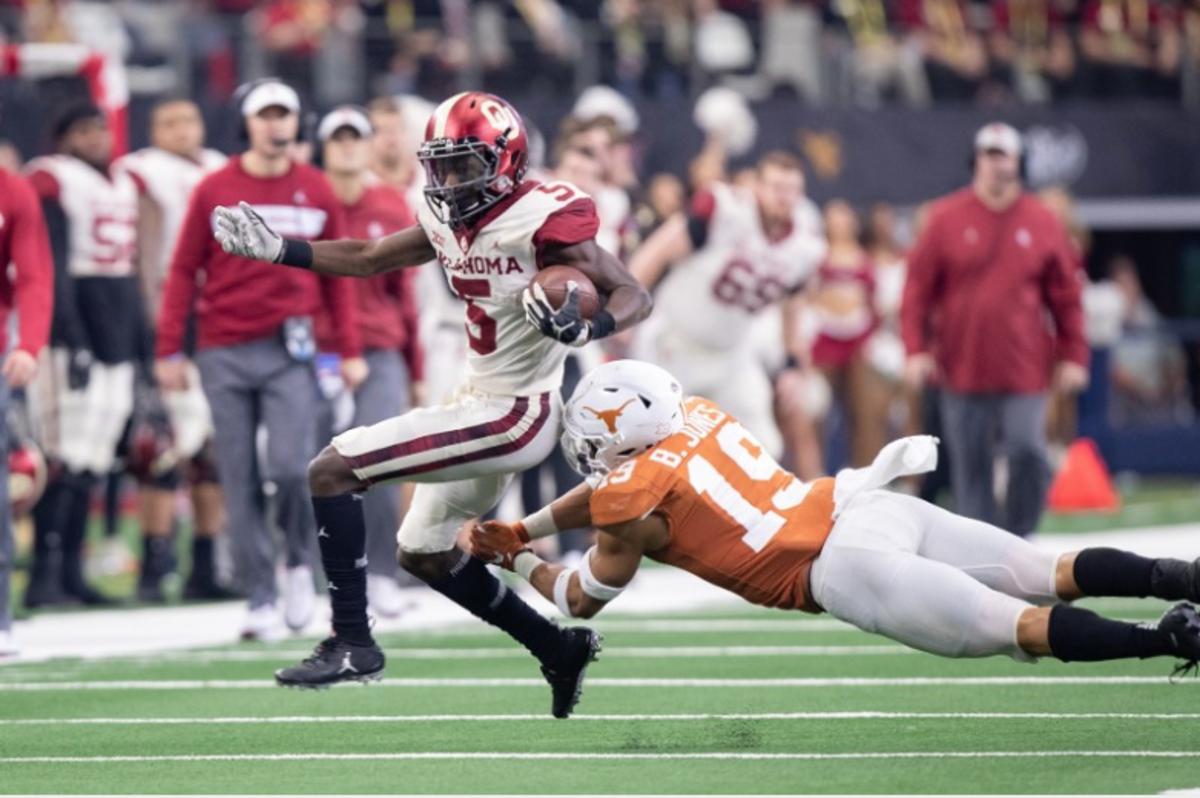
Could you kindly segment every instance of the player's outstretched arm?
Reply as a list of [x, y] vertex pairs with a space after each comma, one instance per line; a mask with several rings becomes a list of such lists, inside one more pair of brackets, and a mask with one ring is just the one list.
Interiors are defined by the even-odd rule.
[[[637, 530], [627, 529], [602, 530], [597, 537], [597, 543], [583, 555], [578, 570], [543, 561], [526, 546], [528, 538], [519, 537], [517, 525], [488, 522], [474, 528], [471, 533], [471, 550], [474, 555], [520, 574], [543, 596], [554, 603], [565, 616], [591, 618], [610, 601], [620, 594], [636, 573], [643, 551]], [[630, 527], [658, 517], [653, 516], [645, 520], [622, 526]]]
[[225, 252], [243, 257], [273, 262], [332, 275], [365, 277], [408, 266], [421, 265], [437, 256], [422, 227], [414, 226], [377, 240], [347, 240], [314, 242], [285, 238], [276, 233], [249, 204], [242, 202], [236, 207], [218, 206], [214, 212], [214, 236]]

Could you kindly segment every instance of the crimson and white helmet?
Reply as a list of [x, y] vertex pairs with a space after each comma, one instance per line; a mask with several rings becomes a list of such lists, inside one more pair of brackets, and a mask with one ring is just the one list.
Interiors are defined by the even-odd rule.
[[424, 196], [436, 219], [455, 228], [460, 228], [516, 189], [523, 179], [528, 160], [528, 139], [520, 116], [512, 106], [497, 96], [481, 92], [464, 92], [447, 99], [437, 107], [427, 123], [424, 140], [418, 151], [418, 158], [425, 170], [427, 179]]
[[641, 454], [682, 428], [684, 421], [682, 389], [678, 381], [664, 369], [650, 363], [634, 360], [617, 360], [598, 367], [583, 377], [565, 406], [564, 427], [561, 442], [566, 459], [573, 469], [585, 477], [605, 475], [624, 461]]
[[46, 460], [39, 447], [30, 439], [19, 439], [11, 442], [8, 454], [9, 483], [8, 487], [12, 516], [18, 517], [30, 512], [44, 493], [48, 477], [48, 470]]

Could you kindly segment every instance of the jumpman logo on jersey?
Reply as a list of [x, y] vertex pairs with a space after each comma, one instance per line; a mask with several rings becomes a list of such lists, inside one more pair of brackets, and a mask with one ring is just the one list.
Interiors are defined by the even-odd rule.
[[347, 651], [344, 654], [342, 663], [338, 673], [344, 673], [348, 672], [359, 673], [358, 669], [351, 664], [351, 653]]
[[331, 537], [326, 531], [326, 526], [322, 526], [318, 528], [317, 538], [329, 538]]
[[613, 434], [617, 432], [616, 424], [626, 407], [636, 401], [635, 399], [629, 399], [619, 407], [612, 409], [600, 411], [586, 406], [583, 409], [591, 413], [598, 419], [604, 422], [609, 432]]

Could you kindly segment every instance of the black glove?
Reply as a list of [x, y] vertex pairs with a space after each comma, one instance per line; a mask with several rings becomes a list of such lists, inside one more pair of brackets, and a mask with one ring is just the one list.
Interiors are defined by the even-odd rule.
[[91, 351], [86, 349], [75, 349], [68, 352], [67, 374], [69, 391], [81, 391], [86, 389], [90, 380], [90, 369], [94, 360]]
[[552, 306], [540, 285], [535, 283], [525, 289], [522, 298], [527, 321], [544, 335], [567, 345], [576, 347], [585, 345], [593, 338], [591, 325], [582, 318], [579, 292], [574, 282], [568, 284], [567, 295], [561, 307], [556, 309]]

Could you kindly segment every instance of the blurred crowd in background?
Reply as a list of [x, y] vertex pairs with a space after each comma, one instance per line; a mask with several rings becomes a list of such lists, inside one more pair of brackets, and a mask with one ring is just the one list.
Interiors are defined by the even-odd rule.
[[[667, 220], [691, 213], [720, 184], [754, 192], [762, 173], [732, 154], [750, 152], [755, 121], [749, 101], [781, 95], [814, 105], [977, 103], [990, 107], [1089, 98], [1187, 104], [1196, 100], [1196, 66], [1200, 51], [1200, 0], [1127, 0], [837, 0], [829, 3], [801, 0], [516, 0], [510, 3], [454, 0], [220, 0], [168, 3], [145, 0], [0, 0], [0, 32], [14, 43], [83, 41], [124, 61], [133, 94], [174, 97], [174, 115], [196, 133], [172, 145], [160, 104], [130, 140], [199, 153], [204, 134], [202, 109], [229, 101], [239, 83], [259, 75], [277, 75], [317, 108], [361, 102], [370, 121], [370, 179], [392, 186], [411, 207], [423, 200], [415, 151], [434, 101], [467, 85], [511, 95], [517, 108], [527, 95], [579, 96], [573, 113], [540, 134], [535, 173], [571, 181], [596, 198], [602, 222], [598, 242], [628, 260]], [[828, 256], [801, 293], [800, 352], [762, 347], [785, 463], [805, 478], [868, 462], [888, 439], [921, 431], [937, 432], [928, 385], [906, 379], [901, 316], [908, 253], [922, 230], [927, 208], [829, 199], [820, 207], [805, 197]], [[1191, 425], [1200, 404], [1200, 350], [1168, 327], [1141, 285], [1147, 265], [1133, 253], [1106, 251], [1098, 261], [1068, 190], [1050, 186], [1039, 193], [1070, 235], [1076, 265], [1092, 275], [1082, 297], [1088, 343], [1108, 353], [1107, 368], [1091, 374], [1109, 400], [1106, 420], [1116, 426], [1152, 423]], [[419, 343], [407, 342], [405, 356], [413, 387], [401, 404], [439, 403], [457, 383], [465, 344], [459, 303], [450, 297], [437, 268], [404, 290]], [[706, 136], [685, 173], [643, 172], [632, 143], [638, 132], [637, 100], [701, 96], [694, 118]], [[89, 580], [137, 569], [139, 559], [118, 533], [122, 507], [146, 476], [127, 474], [138, 450], [136, 412], [119, 457], [90, 500], [107, 509], [107, 535], [91, 549]], [[177, 598], [175, 555], [156, 550], [175, 545], [177, 521], [195, 517], [172, 500], [154, 535], [169, 542], [143, 548], [139, 597], [148, 602]], [[571, 482], [561, 461], [529, 474], [501, 513], [538, 507]], [[343, 429], [353, 416], [353, 403], [332, 353], [323, 361], [324, 431]], [[1058, 454], [1077, 437], [1074, 390], [1052, 393], [1045, 431]], [[212, 549], [223, 522], [218, 494], [200, 498], [209, 540], [192, 555], [219, 559]], [[40, 595], [33, 604], [105, 603], [113, 597], [91, 588]], [[626, 335], [581, 356], [575, 375], [602, 357], [629, 355], [634, 342]], [[207, 574], [195, 598], [227, 596], [228, 562]], [[34, 155], [0, 143], [0, 166], [18, 173]], [[327, 142], [310, 139], [295, 146], [296, 161], [311, 161]], [[911, 489], [935, 499], [947, 486], [945, 473]], [[375, 611], [399, 612], [396, 596], [375, 591]], [[834, 357], [812, 356], [823, 336], [839, 340]], [[587, 531], [563, 539], [567, 551], [585, 549]]]
[[1085, 98], [1132, 98], [1200, 104], [1200, 3], [1196, 0], [512, 0], [191, 0], [185, 3], [150, 0], [0, 0], [0, 35], [15, 41], [87, 41], [120, 56], [135, 68], [135, 81], [146, 87], [185, 75], [189, 94], [221, 98], [246, 74], [277, 74], [323, 105], [379, 94], [412, 93], [436, 97], [469, 87], [515, 96], [544, 91], [571, 92], [601, 82], [634, 97], [690, 96], [719, 80], [755, 99], [783, 93], [809, 104], [874, 107], [887, 102], [921, 107], [934, 103], [1040, 103]]

